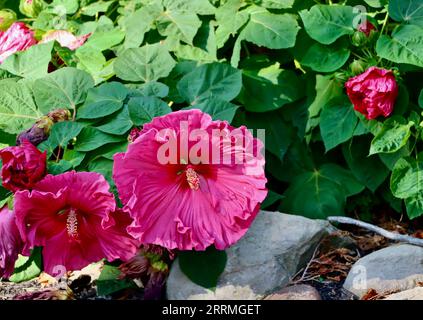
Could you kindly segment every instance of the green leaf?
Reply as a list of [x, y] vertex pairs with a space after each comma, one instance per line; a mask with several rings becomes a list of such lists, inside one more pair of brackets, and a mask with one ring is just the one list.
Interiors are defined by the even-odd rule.
[[423, 195], [419, 194], [415, 195], [415, 196], [408, 198], [405, 199], [405, 203], [408, 217], [411, 219], [414, 219], [423, 215]]
[[113, 164], [113, 160], [110, 160], [102, 157], [100, 158], [99, 158], [89, 162], [88, 166], [88, 170], [91, 172], [96, 172], [102, 174], [113, 188], [114, 182], [112, 178]]
[[151, 122], [153, 118], [170, 113], [172, 110], [166, 103], [159, 99], [155, 97], [134, 97], [129, 100], [128, 105], [130, 117], [135, 125], [140, 126], [146, 123]]
[[380, 186], [389, 174], [389, 170], [381, 162], [377, 156], [368, 156], [369, 140], [365, 137], [354, 138], [350, 144], [344, 144], [342, 150], [346, 161], [349, 167], [356, 178], [369, 189], [373, 192]]
[[315, 89], [316, 93], [316, 97], [315, 98], [308, 108], [309, 112], [309, 117], [310, 119], [307, 125], [307, 131], [309, 131], [313, 126], [319, 124], [313, 124], [313, 118], [318, 118], [321, 111], [324, 106], [332, 99], [337, 96], [341, 96], [343, 92], [343, 88], [341, 84], [334, 78], [330, 75], [326, 76], [320, 75], [316, 75], [316, 85]]
[[143, 42], [145, 34], [153, 27], [153, 23], [160, 14], [162, 10], [161, 5], [154, 3], [150, 3], [149, 5], [143, 6], [139, 9], [132, 13], [129, 17], [124, 20], [125, 36], [125, 40], [123, 44], [124, 49], [134, 48], [138, 48]]
[[243, 75], [243, 87], [239, 99], [244, 106], [246, 110], [254, 112], [265, 112], [278, 109], [287, 104], [297, 100], [302, 97], [303, 91], [301, 90], [302, 84], [298, 76], [291, 70], [282, 70], [279, 63], [276, 63], [268, 67], [258, 70], [244, 70]]
[[402, 25], [397, 27], [392, 34], [392, 38], [383, 34], [378, 40], [376, 44], [376, 52], [380, 57], [396, 63], [403, 63], [415, 65], [423, 68], [423, 28], [416, 25]]
[[52, 127], [51, 132], [48, 139], [39, 145], [39, 149], [43, 151], [46, 150], [48, 151], [48, 154], [52, 154], [55, 148], [59, 146], [66, 148], [69, 141], [75, 137], [79, 135], [84, 126], [76, 122], [67, 121], [63, 122], [58, 122]]
[[107, 11], [112, 4], [116, 2], [115, 0], [110, 0], [112, 1], [97, 1], [87, 5], [81, 8], [81, 13], [84, 15], [90, 16], [94, 16], [99, 13], [102, 12], [107, 12]]
[[295, 1], [296, 0], [262, 0], [260, 4], [263, 7], [270, 9], [284, 9], [291, 8], [293, 5]]
[[350, 55], [350, 51], [346, 42], [343, 38], [330, 45], [323, 45], [319, 43], [307, 41], [297, 41], [297, 45], [300, 47], [298, 51], [300, 52], [297, 58], [301, 65], [308, 67], [317, 72], [332, 72], [337, 70], [345, 64]]
[[242, 32], [242, 38], [259, 46], [263, 46], [272, 49], [280, 49], [289, 48], [294, 46], [299, 27], [297, 22], [295, 16], [288, 14], [274, 14], [269, 12], [265, 9], [256, 7], [259, 9], [255, 9], [250, 12], [250, 20]]
[[58, 175], [70, 170], [73, 167], [71, 162], [70, 162], [66, 160], [60, 160], [59, 162], [55, 162], [49, 161], [48, 164], [48, 170], [47, 170], [49, 174]]
[[54, 8], [55, 8], [59, 7], [64, 9], [64, 11], [67, 15], [74, 14], [75, 14], [79, 7], [79, 5], [78, 0], [54, 0], [50, 6]]
[[203, 251], [181, 251], [178, 256], [179, 264], [182, 271], [190, 280], [199, 285], [206, 288], [211, 289], [216, 287], [219, 278], [225, 268], [227, 260], [226, 252], [218, 250], [212, 246]]
[[146, 96], [153, 96], [157, 97], [162, 98], [166, 97], [169, 93], [169, 87], [162, 83], [153, 81], [141, 85], [138, 90], [140, 91], [141, 95]]
[[241, 71], [234, 68], [227, 64], [215, 63], [207, 64], [198, 67], [191, 72], [187, 74], [178, 82], [177, 87], [180, 94], [184, 99], [184, 100], [192, 105], [194, 105], [212, 96], [220, 98], [227, 101], [234, 99], [240, 92], [242, 83], [242, 76]]
[[305, 29], [311, 38], [323, 44], [330, 44], [332, 43], [342, 36], [351, 34], [355, 31], [353, 26], [353, 22], [355, 15], [352, 7], [343, 5], [315, 5], [309, 10], [304, 10], [299, 12], [299, 13], [304, 24]]
[[123, 40], [125, 36], [124, 32], [118, 29], [111, 29], [113, 30], [101, 31], [97, 31], [92, 34], [84, 45], [83, 47], [88, 47], [100, 51], [108, 50], [118, 44]]
[[106, 144], [121, 141], [126, 138], [106, 134], [99, 130], [95, 128], [91, 127], [85, 127], [77, 137], [77, 142], [75, 146], [75, 150], [81, 152], [86, 152], [94, 150]]
[[131, 280], [127, 279], [119, 279], [121, 272], [118, 267], [107, 264], [104, 264], [103, 268], [99, 277], [96, 282], [97, 288], [97, 292], [99, 296], [105, 296], [110, 295], [121, 290], [132, 288], [136, 289], [137, 287], [135, 283]]
[[249, 18], [249, 14], [245, 11], [239, 11], [244, 5], [245, 7], [245, 2], [241, 0], [228, 0], [222, 5], [217, 8], [216, 13], [216, 20], [217, 24], [216, 35], [216, 40], [217, 48], [222, 48], [230, 37], [231, 35], [234, 36], [240, 28], [248, 22]]
[[273, 205], [277, 202], [284, 198], [283, 197], [283, 196], [271, 190], [269, 190], [269, 191], [266, 198], [265, 199], [261, 204], [260, 207], [261, 209], [265, 209]]
[[423, 4], [421, 0], [390, 0], [388, 9], [390, 17], [394, 20], [400, 22], [404, 22], [406, 23], [420, 25], [418, 26], [423, 27]]
[[403, 147], [407, 142], [411, 134], [410, 128], [415, 124], [412, 122], [406, 123], [404, 119], [400, 117], [391, 117], [383, 123], [382, 129], [379, 132], [374, 138], [371, 143], [370, 151], [369, 155], [380, 153], [393, 153], [397, 151]]
[[194, 12], [201, 15], [212, 15], [215, 13], [216, 9], [210, 2], [209, 0], [163, 0], [163, 4], [167, 10], [174, 10], [189, 11]]
[[422, 194], [423, 186], [423, 162], [420, 156], [417, 160], [410, 157], [405, 157], [398, 160], [392, 172], [390, 184], [393, 194], [397, 197], [403, 199], [408, 198], [414, 196], [418, 194]]
[[175, 66], [175, 62], [164, 45], [158, 44], [146, 45], [140, 48], [133, 48], [125, 50], [121, 55], [119, 55], [114, 64], [114, 69], [118, 77], [124, 80], [136, 82], [144, 82], [155, 81], [161, 78], [168, 76], [171, 71]]
[[319, 171], [321, 175], [325, 176], [338, 183], [344, 191], [346, 196], [352, 196], [359, 193], [364, 190], [364, 185], [356, 179], [350, 170], [347, 170], [336, 164], [329, 163], [322, 165]]
[[388, 4], [388, 0], [364, 0], [368, 5], [374, 8], [381, 8]]
[[332, 167], [337, 165], [332, 165], [323, 172], [324, 164], [321, 169], [304, 173], [294, 177], [290, 185], [283, 195], [284, 197], [280, 209], [284, 212], [302, 215], [311, 218], [325, 219], [329, 216], [334, 215], [344, 215], [344, 209], [346, 197], [344, 185], [350, 183], [349, 179], [346, 181], [340, 177], [336, 176], [336, 172]]
[[347, 97], [339, 96], [329, 101], [323, 108], [320, 118], [320, 128], [323, 141], [325, 146], [326, 152], [332, 149], [338, 145], [350, 139], [353, 135], [358, 122], [358, 118], [355, 114], [353, 106]]
[[36, 80], [33, 87], [35, 100], [42, 113], [46, 113], [57, 108], [61, 108], [76, 109], [76, 106], [84, 101], [86, 96], [87, 90], [94, 86], [94, 82], [91, 76], [86, 72], [73, 68], [62, 68], [50, 74], [43, 78]]
[[36, 277], [41, 273], [42, 269], [42, 253], [41, 255], [42, 247], [37, 247], [32, 250], [31, 255], [27, 257], [19, 255], [18, 259], [15, 264], [15, 268], [13, 273], [9, 280], [10, 282], [18, 283], [31, 280]]
[[38, 109], [34, 102], [29, 88], [23, 83], [17, 83], [11, 80], [0, 80], [0, 129], [8, 133], [15, 134], [19, 133], [29, 127], [43, 115]]
[[262, 113], [249, 113], [241, 114], [234, 119], [234, 125], [237, 126], [245, 125], [250, 129], [264, 130], [266, 142], [265, 145], [266, 150], [273, 154], [281, 161], [282, 161], [293, 139], [293, 134], [294, 134], [292, 126], [287, 124], [282, 117], [276, 110], [272, 112]]
[[51, 53], [53, 46], [53, 41], [45, 44], [40, 44], [33, 46], [26, 50], [21, 52], [18, 52], [7, 58], [1, 65], [1, 69], [5, 70], [9, 72], [14, 75], [32, 80], [34, 80], [45, 76], [48, 72], [48, 66], [50, 62], [51, 58]]
[[130, 91], [122, 84], [118, 82], [109, 82], [98, 87], [90, 89], [87, 96], [85, 103], [78, 110], [78, 118], [90, 119], [94, 119], [103, 117], [111, 114], [119, 110], [123, 107], [123, 103]]
[[199, 104], [185, 108], [186, 109], [199, 109], [206, 113], [212, 116], [213, 120], [225, 120], [229, 122], [232, 121], [239, 106], [233, 104], [217, 97], [211, 97], [201, 101]]
[[418, 101], [419, 107], [423, 109], [423, 88], [420, 92], [418, 99]]
[[[182, 41], [188, 44], [192, 44], [195, 36], [197, 32], [201, 25], [201, 21], [193, 10], [188, 8], [174, 6], [170, 5], [161, 14], [156, 21], [157, 25], [157, 29], [160, 34], [168, 38], [167, 41], [177, 42]], [[168, 2], [170, 4], [172, 3]]]
[[128, 107], [126, 104], [121, 110], [107, 119], [107, 122], [102, 125], [95, 127], [99, 130], [105, 133], [117, 135], [122, 135], [129, 131], [133, 125], [129, 113]]

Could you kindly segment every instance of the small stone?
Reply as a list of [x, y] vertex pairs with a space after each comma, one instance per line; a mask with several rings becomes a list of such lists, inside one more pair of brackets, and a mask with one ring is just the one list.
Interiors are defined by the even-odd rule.
[[172, 300], [201, 299], [260, 299], [287, 285], [292, 278], [309, 260], [315, 248], [323, 237], [333, 230], [327, 221], [310, 219], [299, 216], [285, 214], [278, 212], [271, 212], [261, 211], [244, 237], [237, 243], [226, 250], [228, 261], [224, 271], [220, 277], [215, 291], [208, 290], [190, 281], [180, 269], [178, 259], [173, 263], [167, 283], [167, 297]]
[[385, 298], [385, 300], [423, 300], [423, 287], [417, 287], [412, 289], [411, 289], [390, 295]]
[[347, 277], [344, 284], [344, 288], [361, 298], [372, 288], [379, 294], [406, 290], [411, 289], [417, 286], [419, 282], [423, 282], [423, 248], [416, 246], [405, 244], [391, 246], [374, 252], [360, 259], [354, 264]]
[[296, 285], [285, 288], [266, 297], [264, 300], [321, 300], [321, 297], [318, 291], [314, 287], [307, 285], [302, 284], [300, 285]]

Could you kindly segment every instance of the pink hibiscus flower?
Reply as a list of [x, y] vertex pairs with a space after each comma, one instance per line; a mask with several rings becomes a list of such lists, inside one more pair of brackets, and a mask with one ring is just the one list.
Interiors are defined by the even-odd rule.
[[138, 243], [126, 233], [126, 228], [130, 222], [129, 216], [121, 211], [117, 211], [114, 196], [109, 191], [109, 185], [101, 174], [90, 172], [77, 172], [72, 171], [56, 176], [49, 175], [36, 185], [32, 191], [20, 191], [15, 194], [15, 211], [19, 230], [26, 243], [24, 250], [25, 254], [29, 253], [29, 249], [38, 246], [43, 246], [44, 271], [55, 276], [59, 267], [68, 270], [78, 270], [103, 258], [112, 261], [116, 259], [128, 260], [135, 254]]
[[18, 51], [23, 51], [37, 43], [34, 37], [33, 31], [28, 28], [24, 23], [20, 22], [15, 22], [10, 26], [8, 30], [4, 32], [0, 32], [0, 64], [8, 57]]
[[[217, 249], [224, 249], [238, 241], [246, 232], [259, 210], [259, 204], [265, 199], [267, 192], [265, 185], [267, 181], [264, 174], [264, 159], [260, 152], [263, 143], [253, 137], [246, 127], [234, 128], [225, 121], [213, 121], [209, 115], [197, 110], [177, 111], [162, 117], [157, 117], [150, 123], [145, 125], [139, 137], [129, 145], [126, 153], [115, 154], [113, 175], [120, 197], [134, 221], [127, 231], [144, 244], [156, 244], [170, 249], [191, 250], [204, 250], [213, 243]], [[200, 141], [188, 141], [187, 151], [182, 147], [184, 136], [201, 134]], [[163, 153], [163, 147], [179, 138], [178, 146]], [[206, 161], [211, 149], [219, 152], [217, 159]], [[176, 151], [175, 161], [164, 162], [163, 159]], [[199, 143], [206, 145], [201, 154], [194, 152]], [[233, 142], [236, 146], [227, 145], [224, 141]], [[237, 157], [247, 161], [233, 161]], [[219, 161], [225, 158], [232, 161]], [[221, 133], [226, 139], [220, 138]], [[242, 145], [236, 143], [242, 140]]]
[[46, 33], [43, 37], [40, 43], [46, 43], [52, 41], [57, 41], [62, 47], [66, 47], [70, 49], [71, 50], [75, 50], [83, 45], [90, 36], [92, 34], [88, 34], [77, 37], [70, 32], [65, 30], [54, 30], [56, 31], [51, 31]]
[[19, 233], [18, 229], [16, 225], [15, 214], [5, 206], [0, 211], [0, 278], [8, 278], [13, 274], [14, 266], [19, 254], [22, 252], [23, 246], [23, 242]]

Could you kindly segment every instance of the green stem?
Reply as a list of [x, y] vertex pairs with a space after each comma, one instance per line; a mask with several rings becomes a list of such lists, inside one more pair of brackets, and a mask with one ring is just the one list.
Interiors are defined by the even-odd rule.
[[387, 23], [389, 16], [389, 12], [386, 12], [385, 18], [383, 22], [382, 29], [381, 27], [380, 35], [382, 35]]

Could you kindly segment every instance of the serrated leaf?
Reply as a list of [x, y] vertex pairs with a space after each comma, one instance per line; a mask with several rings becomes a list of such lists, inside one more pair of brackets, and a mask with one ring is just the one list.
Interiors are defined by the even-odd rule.
[[380, 36], [376, 44], [376, 52], [380, 57], [396, 63], [403, 63], [415, 65], [423, 68], [423, 28], [416, 25], [402, 25], [397, 27], [392, 34], [392, 38], [385, 35]]
[[410, 128], [415, 124], [412, 122], [406, 123], [404, 119], [399, 117], [392, 117], [385, 121], [382, 127], [378, 134], [372, 139], [369, 155], [380, 153], [393, 153], [397, 151], [403, 147], [407, 142], [411, 134]]
[[9, 72], [14, 75], [32, 80], [34, 80], [45, 76], [48, 72], [48, 68], [51, 58], [51, 53], [53, 46], [53, 41], [45, 44], [40, 44], [33, 46], [22, 52], [18, 52], [4, 60], [0, 67], [0, 68]]
[[203, 287], [210, 289], [216, 287], [219, 277], [225, 268], [227, 260], [227, 256], [225, 251], [217, 250], [212, 246], [203, 251], [180, 251], [178, 257], [179, 265], [183, 273], [193, 282]]
[[29, 88], [23, 83], [17, 83], [11, 80], [0, 80], [0, 129], [12, 134], [17, 134], [31, 126], [42, 114], [35, 104]]
[[140, 48], [134, 48], [125, 50], [121, 55], [119, 55], [114, 64], [114, 69], [118, 77], [124, 80], [136, 82], [144, 82], [155, 81], [161, 78], [168, 76], [174, 67], [175, 66], [175, 62], [164, 45], [158, 44], [146, 45]]
[[33, 89], [36, 102], [42, 113], [46, 113], [57, 108], [61, 108], [76, 109], [76, 106], [84, 101], [88, 90], [94, 86], [94, 82], [91, 76], [84, 71], [73, 68], [66, 68], [68, 67], [57, 70], [43, 78], [39, 79], [34, 82]]

